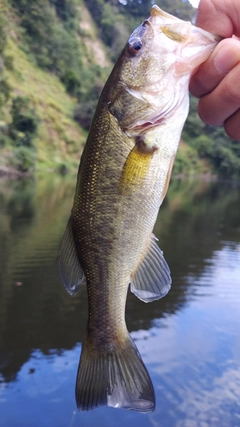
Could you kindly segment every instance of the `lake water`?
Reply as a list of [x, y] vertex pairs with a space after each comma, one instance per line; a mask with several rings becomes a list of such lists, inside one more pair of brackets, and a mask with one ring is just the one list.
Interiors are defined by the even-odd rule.
[[229, 183], [212, 183], [195, 180], [189, 181], [172, 180], [167, 197], [161, 209], [155, 229], [161, 247], [171, 269], [173, 282], [171, 291], [164, 299], [148, 304], [141, 302], [131, 293], [128, 297], [126, 315], [128, 328], [140, 352], [152, 379], [156, 395], [156, 408], [154, 412], [146, 414], [104, 407], [86, 413], [76, 411], [74, 392], [76, 374], [87, 317], [87, 297], [84, 285], [75, 298], [71, 298], [64, 289], [60, 281], [57, 262], [59, 246], [72, 204], [75, 180], [68, 177], [62, 178], [51, 175], [43, 180], [35, 181], [28, 179], [15, 182], [0, 181], [0, 427], [86, 427], [130, 426], [147, 427], [240, 427], [240, 186]]

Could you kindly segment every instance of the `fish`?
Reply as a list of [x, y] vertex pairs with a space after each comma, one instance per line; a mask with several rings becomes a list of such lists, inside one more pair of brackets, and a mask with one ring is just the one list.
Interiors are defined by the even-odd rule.
[[166, 296], [171, 286], [171, 276], [169, 267], [153, 233], [153, 229], [159, 209], [166, 194], [182, 130], [189, 108], [189, 79], [198, 66], [208, 58], [218, 41], [215, 36], [167, 13], [154, 4], [148, 18], [131, 34], [102, 91], [80, 162], [72, 211], [61, 245], [59, 260], [61, 278], [66, 290], [74, 296], [85, 279], [88, 297], [88, 320], [80, 358], [76, 382], [76, 402], [79, 410], [90, 410], [103, 405], [143, 412], [153, 411], [155, 407], [155, 397], [153, 385], [138, 350], [127, 329], [125, 318], [125, 306], [129, 287], [141, 301], [150, 302]]

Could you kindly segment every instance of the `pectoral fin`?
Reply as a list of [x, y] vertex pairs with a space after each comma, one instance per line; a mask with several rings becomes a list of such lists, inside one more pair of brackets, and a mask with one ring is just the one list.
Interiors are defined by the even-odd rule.
[[131, 278], [131, 291], [140, 299], [145, 302], [150, 302], [161, 298], [165, 296], [168, 292], [171, 286], [171, 281], [170, 270], [161, 250], [156, 242], [156, 238], [153, 234], [148, 248], [145, 256], [140, 263]]
[[72, 228], [71, 219], [70, 217], [61, 245], [59, 259], [59, 266], [61, 278], [64, 285], [67, 291], [72, 295], [76, 294], [84, 278], [84, 273], [79, 263], [74, 242]]
[[121, 193], [128, 193], [137, 189], [141, 186], [147, 174], [150, 164], [154, 150], [142, 150], [138, 143], [136, 144], [129, 154], [126, 160], [119, 183], [119, 189]]

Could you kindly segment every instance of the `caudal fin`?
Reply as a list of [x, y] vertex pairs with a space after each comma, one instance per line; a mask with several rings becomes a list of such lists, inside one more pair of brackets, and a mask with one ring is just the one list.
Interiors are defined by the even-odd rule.
[[153, 386], [150, 378], [145, 366], [137, 349], [129, 335], [123, 347], [110, 351], [109, 350], [98, 352], [92, 348], [92, 345], [86, 340], [83, 344], [82, 352], [78, 369], [76, 384], [76, 401], [79, 410], [90, 410], [100, 406], [106, 405], [118, 408], [132, 409], [141, 412], [153, 411], [155, 407], [155, 396]]

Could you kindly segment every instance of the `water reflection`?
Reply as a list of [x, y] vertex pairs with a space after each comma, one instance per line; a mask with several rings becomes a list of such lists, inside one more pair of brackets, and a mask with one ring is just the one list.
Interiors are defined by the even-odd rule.
[[36, 426], [69, 426], [86, 425], [107, 426], [137, 423], [141, 426], [211, 426], [226, 427], [240, 425], [240, 337], [240, 254], [239, 187], [226, 184], [172, 181], [166, 201], [161, 210], [155, 230], [172, 271], [173, 283], [172, 289], [165, 299], [145, 305], [130, 293], [127, 302], [127, 324], [152, 378], [156, 394], [156, 412], [148, 415], [139, 414], [102, 408], [86, 414], [76, 413], [74, 394], [75, 379], [80, 349], [87, 319], [87, 299], [86, 290], [83, 286], [76, 297], [72, 298], [66, 294], [60, 282], [57, 265], [58, 249], [72, 203], [75, 181], [51, 177], [41, 181], [0, 182], [0, 407], [1, 417], [0, 426], [30, 425], [33, 419]]
[[[235, 426], [239, 425], [240, 415], [239, 397], [240, 393], [240, 318], [239, 314], [240, 306], [239, 272], [240, 250], [240, 243], [234, 249], [227, 244], [219, 251], [214, 252], [212, 256], [201, 275], [194, 279], [191, 274], [185, 278], [190, 285], [188, 302], [183, 309], [159, 324], [166, 327], [161, 331], [161, 341], [156, 349], [156, 340], [148, 338], [147, 353], [148, 366], [152, 366], [153, 375], [159, 385], [157, 398], [163, 403], [164, 412], [159, 404], [157, 410], [159, 415], [165, 412], [166, 419], [163, 425], [192, 426]], [[151, 332], [159, 335], [158, 329], [153, 327]], [[173, 403], [176, 408], [175, 412], [169, 411]], [[165, 408], [165, 404], [170, 408], [168, 412]], [[166, 389], [169, 393], [165, 396]]]

